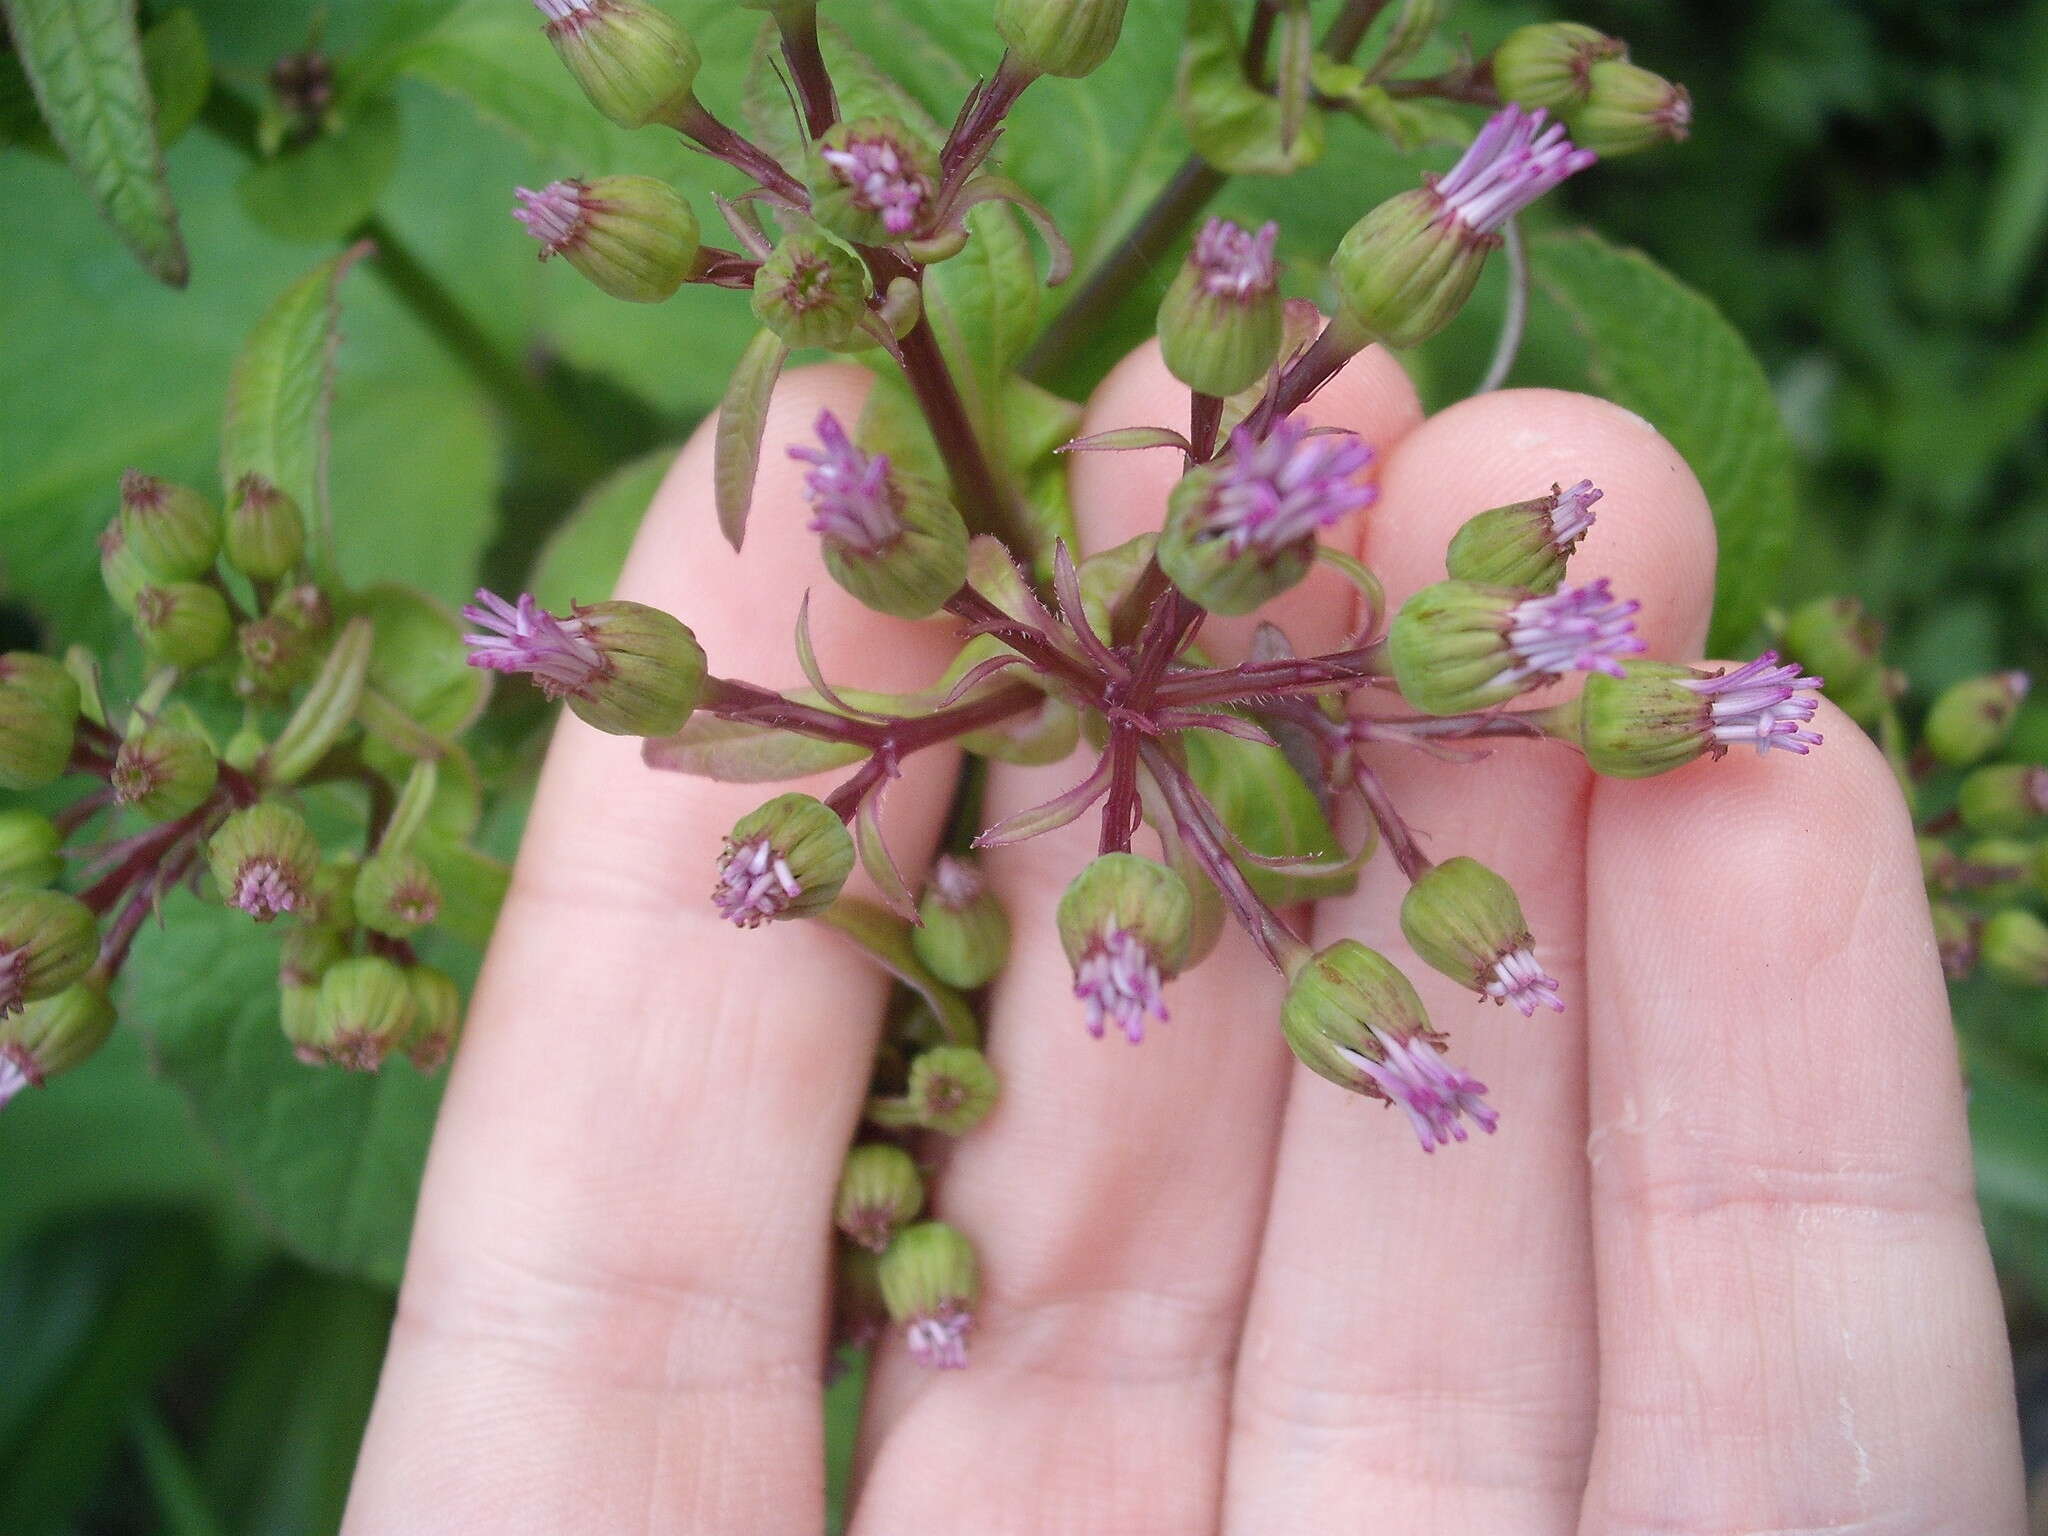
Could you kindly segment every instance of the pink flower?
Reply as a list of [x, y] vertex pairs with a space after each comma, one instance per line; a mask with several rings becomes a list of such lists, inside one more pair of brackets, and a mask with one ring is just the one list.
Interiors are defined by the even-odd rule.
[[511, 215], [541, 243], [541, 260], [560, 253], [580, 238], [586, 226], [587, 212], [585, 197], [589, 187], [577, 180], [556, 180], [537, 192], [524, 187], [516, 188], [515, 193], [521, 204]]
[[912, 1319], [906, 1326], [906, 1341], [910, 1355], [917, 1364], [930, 1369], [963, 1369], [967, 1363], [966, 1337], [973, 1327], [973, 1313], [957, 1303], [947, 1302], [932, 1313]]
[[1553, 489], [1549, 514], [1552, 531], [1551, 543], [1562, 554], [1569, 554], [1595, 521], [1591, 508], [1604, 494], [1588, 480], [1582, 480], [1566, 490]]
[[1204, 530], [1209, 536], [1228, 538], [1232, 554], [1278, 555], [1376, 500], [1378, 488], [1357, 479], [1374, 461], [1373, 449], [1361, 439], [1349, 433], [1313, 434], [1306, 423], [1292, 417], [1281, 420], [1262, 442], [1242, 427], [1233, 432], [1205, 511]]
[[1779, 665], [1777, 653], [1767, 651], [1751, 662], [1728, 673], [1710, 678], [1684, 680], [1681, 685], [1709, 700], [1710, 731], [1717, 747], [1753, 741], [1760, 756], [1774, 747], [1804, 755], [1824, 739], [1806, 727], [1816, 713], [1822, 678], [1802, 676], [1797, 665]]
[[1524, 947], [1501, 956], [1494, 964], [1490, 977], [1483, 982], [1484, 993], [1497, 1001], [1512, 1004], [1525, 1017], [1531, 1017], [1539, 1005], [1557, 1012], [1565, 1011], [1556, 980], [1545, 973], [1531, 949]]
[[1597, 162], [1595, 153], [1573, 147], [1562, 124], [1544, 126], [1548, 115], [1541, 109], [1526, 112], [1512, 103], [1489, 118], [1469, 148], [1448, 174], [1429, 180], [1447, 216], [1478, 235], [1493, 235], [1517, 213], [1569, 177]]
[[1624, 675], [1619, 657], [1643, 652], [1645, 645], [1634, 633], [1633, 616], [1641, 606], [1637, 601], [1616, 601], [1605, 578], [1524, 601], [1510, 610], [1507, 642], [1515, 660], [1493, 680], [1496, 685], [1557, 677], [1569, 671], [1600, 671], [1616, 677]]
[[1145, 1019], [1148, 1013], [1165, 1023], [1169, 1019], [1157, 960], [1142, 938], [1118, 927], [1105, 933], [1090, 944], [1075, 972], [1074, 995], [1086, 1004], [1086, 1023], [1091, 1034], [1100, 1039], [1107, 1023], [1115, 1023], [1133, 1045], [1143, 1041]]
[[496, 671], [530, 673], [546, 698], [581, 693], [589, 684], [610, 672], [610, 664], [579, 618], [561, 619], [538, 607], [532, 594], [522, 594], [515, 605], [486, 590], [478, 589], [475, 603], [462, 609], [462, 619], [490, 632], [465, 634], [469, 665]]
[[258, 856], [245, 859], [237, 872], [233, 888], [228, 894], [228, 903], [260, 922], [267, 922], [282, 914], [297, 911], [303, 903], [303, 892], [291, 872], [275, 860]]
[[876, 554], [893, 544], [903, 531], [897, 492], [890, 477], [890, 462], [885, 454], [866, 454], [851, 441], [835, 414], [822, 410], [815, 425], [820, 447], [790, 447], [789, 457], [814, 466], [805, 476], [806, 496], [815, 513], [808, 527], [820, 535], [860, 554]]
[[1437, 1146], [1469, 1139], [1462, 1118], [1468, 1118], [1488, 1135], [1497, 1129], [1499, 1115], [1483, 1100], [1487, 1087], [1447, 1062], [1420, 1035], [1394, 1035], [1371, 1026], [1372, 1035], [1384, 1054], [1384, 1060], [1376, 1061], [1364, 1053], [1340, 1046], [1336, 1049], [1388, 1099], [1405, 1111], [1425, 1153], [1433, 1152]]
[[918, 226], [932, 189], [927, 178], [908, 163], [899, 146], [892, 140], [881, 136], [850, 136], [841, 147], [820, 149], [820, 157], [853, 192], [855, 205], [880, 215], [884, 228], [893, 235], [907, 234]]
[[1242, 298], [1270, 293], [1276, 285], [1275, 249], [1278, 235], [1278, 224], [1269, 221], [1255, 233], [1223, 218], [1209, 218], [1194, 242], [1192, 256], [1206, 291], [1219, 297]]
[[729, 847], [721, 863], [719, 883], [713, 890], [713, 901], [722, 916], [741, 928], [752, 928], [775, 918], [803, 892], [786, 858], [777, 852], [768, 837], [762, 836], [740, 845]]

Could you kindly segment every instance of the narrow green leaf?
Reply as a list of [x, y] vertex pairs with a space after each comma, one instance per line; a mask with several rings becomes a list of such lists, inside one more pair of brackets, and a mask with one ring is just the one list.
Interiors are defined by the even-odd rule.
[[374, 251], [366, 241], [316, 266], [276, 300], [246, 338], [231, 373], [221, 434], [221, 476], [229, 488], [245, 473], [259, 473], [293, 497], [312, 517], [315, 559], [325, 580], [334, 577], [334, 536], [325, 476], [334, 353], [339, 343], [338, 288], [354, 264]]
[[1648, 420], [1686, 459], [1708, 496], [1720, 538], [1720, 564], [1709, 652], [1722, 655], [1743, 643], [1775, 592], [1797, 517], [1792, 448], [1763, 368], [1714, 304], [1636, 251], [1615, 248], [1589, 232], [1537, 240], [1531, 247], [1532, 269], [1541, 288], [1567, 312], [1589, 347], [1590, 378], [1602, 393]]
[[880, 822], [880, 791], [874, 791], [865, 798], [855, 816], [854, 838], [860, 863], [890, 912], [905, 922], [917, 921], [917, 903], [887, 846]]
[[770, 396], [788, 355], [788, 347], [772, 332], [763, 330], [749, 346], [733, 374], [718, 413], [714, 441], [714, 489], [720, 529], [735, 550], [741, 549], [753, 494]]
[[278, 784], [291, 784], [311, 769], [355, 720], [369, 668], [373, 636], [370, 620], [356, 617], [344, 626], [293, 714], [266, 755], [266, 775]]
[[[859, 761], [868, 751], [859, 744], [824, 740], [753, 724], [723, 720], [701, 710], [676, 735], [646, 741], [642, 759], [653, 767], [731, 783], [768, 783], [800, 778]], [[863, 709], [887, 709], [899, 703], [893, 696], [850, 689], [837, 691], [846, 704]], [[821, 708], [834, 708], [812, 690], [790, 692], [789, 698]]]
[[1327, 870], [1274, 869], [1240, 857], [1238, 866], [1266, 901], [1283, 904], [1346, 894], [1356, 883], [1356, 870], [1345, 863], [1345, 853], [1315, 795], [1280, 749], [1213, 731], [1183, 733], [1190, 774], [1244, 848], [1266, 858], [1322, 857], [1330, 861]]
[[19, 56], [45, 120], [66, 157], [114, 229], [153, 275], [170, 286], [183, 287], [189, 279], [189, 262], [165, 176], [133, 0], [0, 0]]
[[1198, 153], [1218, 170], [1240, 175], [1285, 175], [1318, 160], [1326, 143], [1322, 114], [1311, 106], [1300, 111], [1298, 125], [1290, 131], [1290, 111], [1280, 100], [1258, 89], [1245, 78], [1242, 62], [1242, 41], [1226, 0], [1190, 0], [1187, 37], [1180, 61], [1177, 98], [1183, 124]]

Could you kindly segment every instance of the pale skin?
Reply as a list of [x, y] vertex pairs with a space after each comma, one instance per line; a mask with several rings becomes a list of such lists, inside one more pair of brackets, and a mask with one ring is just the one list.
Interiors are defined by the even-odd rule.
[[[1740, 752], [1648, 782], [1596, 781], [1565, 748], [1517, 741], [1468, 766], [1392, 752], [1380, 768], [1434, 858], [1470, 853], [1513, 881], [1570, 1011], [1524, 1021], [1414, 963], [1394, 921], [1404, 878], [1380, 857], [1352, 896], [1300, 915], [1316, 944], [1353, 936], [1401, 961], [1502, 1116], [1499, 1133], [1423, 1156], [1402, 1117], [1298, 1069], [1277, 1031], [1280, 980], [1237, 934], [1167, 995], [1174, 1014], [1138, 1047], [1086, 1035], [1050, 914], [1095, 843], [1085, 824], [987, 858], [1017, 935], [986, 1024], [1005, 1098], [936, 1179], [936, 1212], [973, 1236], [987, 1275], [967, 1371], [932, 1374], [887, 1347], [876, 1365], [860, 1451], [854, 1533], [1254, 1536], [2018, 1536], [2025, 1524], [2007, 1340], [1975, 1204], [1957, 1058], [1905, 808], [1879, 754], [1829, 705], [1811, 757]], [[392, 1345], [349, 1511], [349, 1533], [816, 1533], [822, 1524], [821, 1392], [835, 1177], [861, 1110], [884, 981], [844, 940], [813, 924], [733, 932], [707, 901], [723, 832], [770, 791], [646, 771], [637, 746], [563, 719], [437, 1131]], [[1652, 656], [1698, 659], [1711, 606], [1716, 539], [1700, 487], [1674, 450], [1637, 417], [1585, 396], [1506, 390], [1424, 419], [1399, 366], [1377, 351], [1358, 358], [1308, 409], [1380, 450], [1382, 502], [1336, 534], [1401, 596], [1442, 575], [1445, 541], [1470, 513], [1589, 477], [1607, 493], [1573, 570], [1640, 598]], [[912, 626], [863, 611], [824, 575], [786, 448], [825, 405], [853, 420], [864, 375], [841, 366], [797, 372], [779, 393], [745, 554], [716, 537], [707, 431], [686, 447], [647, 517], [619, 593], [682, 615], [724, 675], [797, 686], [788, 625], [807, 585], [821, 660], [836, 683], [907, 691], [938, 675], [956, 642], [945, 619]], [[1094, 550], [1156, 525], [1178, 461], [1162, 452], [1084, 457], [1071, 470], [1083, 541]], [[957, 760], [937, 751], [913, 760], [887, 805], [898, 860], [929, 860]], [[1186, 420], [1186, 397], [1144, 349], [1101, 386], [1084, 429]], [[1303, 652], [1342, 641], [1349, 589], [1317, 577], [1273, 607]], [[1073, 783], [1081, 759], [992, 775], [991, 820]], [[1246, 629], [1216, 622], [1204, 635], [1224, 652]]]

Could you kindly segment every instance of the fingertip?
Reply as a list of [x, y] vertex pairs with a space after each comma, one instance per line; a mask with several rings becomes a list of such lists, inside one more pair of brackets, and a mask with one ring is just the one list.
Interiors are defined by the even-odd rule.
[[1654, 656], [1691, 656], [1703, 645], [1713, 599], [1716, 535], [1705, 493], [1678, 451], [1641, 416], [1597, 397], [1551, 389], [1514, 389], [1474, 396], [1442, 410], [1400, 441], [1383, 469], [1381, 501], [1367, 523], [1367, 557], [1396, 600], [1445, 575], [1445, 546], [1464, 521], [1482, 510], [1545, 494], [1551, 487], [1589, 479], [1602, 491], [1592, 527], [1572, 560], [1572, 580], [1608, 576], [1619, 594], [1644, 604], [1637, 628]]

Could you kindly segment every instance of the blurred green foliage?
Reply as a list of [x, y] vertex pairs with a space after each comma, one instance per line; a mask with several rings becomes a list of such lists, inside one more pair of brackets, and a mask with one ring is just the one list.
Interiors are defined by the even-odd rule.
[[[405, 579], [453, 601], [479, 578], [515, 583], [541, 558], [543, 596], [597, 595], [671, 446], [714, 401], [753, 324], [731, 294], [689, 289], [650, 318], [540, 264], [505, 213], [514, 183], [626, 168], [731, 188], [672, 143], [617, 133], [590, 113], [554, 64], [522, 0], [192, 0], [145, 6], [144, 66], [181, 135], [168, 151], [168, 180], [193, 275], [182, 294], [151, 283], [50, 148], [0, 55], [0, 561], [6, 643], [115, 640], [90, 550], [126, 465], [207, 481], [229, 365], [270, 297], [349, 239], [379, 239], [388, 255], [348, 279], [330, 468], [349, 580]], [[1692, 87], [1699, 126], [1683, 149], [1613, 165], [1566, 188], [1566, 210], [1681, 276], [1730, 317], [1763, 361], [1792, 449], [1730, 466], [1756, 556], [1730, 575], [1723, 624], [1747, 630], [1765, 606], [1828, 589], [1858, 593], [1889, 627], [1917, 709], [1945, 683], [1998, 666], [2048, 666], [2048, 0], [1930, 6], [1899, 0], [1597, 0], [1572, 13], [1629, 39], [1637, 56]], [[326, 1122], [262, 1109], [278, 1065], [223, 1008], [203, 916], [148, 938], [159, 964], [130, 1007], [148, 1016], [54, 1092], [28, 1094], [0, 1119], [0, 1531], [308, 1533], [334, 1528], [386, 1331], [412, 1184], [377, 1175], [369, 1204], [343, 1199], [369, 1156], [415, 1162], [434, 1093], [397, 1078], [376, 1138], [292, 1147]], [[1054, 206], [1086, 271], [1187, 152], [1168, 88], [1182, 0], [1134, 0], [1127, 43], [1096, 80], [1035, 89], [1008, 143], [1008, 172]], [[2030, 1296], [2048, 1298], [2048, 1038], [2042, 997], [1976, 980], [1959, 995], [1986, 1212], [2025, 1327]], [[1630, 337], [1572, 323], [1571, 283], [1633, 280], [1624, 257], [1561, 237], [1537, 263], [1563, 305], [1540, 305], [1518, 380], [1601, 383], [1661, 423], [1685, 403], [1629, 355]], [[1218, 209], [1283, 221], [1287, 253], [1305, 270], [1363, 204], [1413, 174], [1381, 140], [1337, 123], [1325, 161], [1299, 179], [1234, 182]], [[928, 105], [943, 111], [991, 54], [984, 6], [945, 0], [826, 7]], [[712, 103], [735, 114], [756, 16], [719, 0], [674, 0], [704, 41]], [[317, 41], [337, 63], [332, 119], [308, 135], [283, 120], [265, 82], [274, 61]], [[1467, 321], [1416, 363], [1431, 398], [1455, 397], [1483, 370], [1501, 293], [1495, 273]], [[1134, 296], [1055, 383], [1075, 394], [1144, 330], [1158, 288]], [[1468, 0], [1457, 15], [1479, 49], [1551, 5]], [[506, 700], [490, 724], [500, 758], [528, 753], [534, 709]], [[2026, 755], [2048, 758], [2048, 705], [2021, 718]], [[500, 850], [517, 834], [517, 805], [490, 811]], [[265, 972], [268, 954], [244, 943], [224, 961]], [[1791, 545], [1789, 576], [1767, 581], [1772, 544]]]

